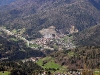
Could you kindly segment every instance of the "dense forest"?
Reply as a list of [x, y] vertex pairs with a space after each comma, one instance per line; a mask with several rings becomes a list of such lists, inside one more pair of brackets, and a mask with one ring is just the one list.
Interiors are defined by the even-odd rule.
[[31, 62], [31, 61], [23, 63], [22, 61], [18, 61], [20, 62], [16, 61], [12, 62], [14, 61], [7, 61], [5, 62], [0, 62], [0, 71], [3, 71], [1, 72], [6, 71], [10, 71], [11, 72], [10, 75], [30, 75], [34, 74], [35, 75], [34, 73], [36, 73], [34, 72], [38, 70], [38, 73], [40, 71], [41, 73], [43, 69], [35, 63]]
[[67, 65], [68, 65], [68, 68], [71, 69], [84, 69], [84, 66], [86, 70], [86, 68], [89, 69], [95, 69], [95, 68], [99, 69], [100, 67], [100, 60], [99, 62], [100, 58], [99, 59], [100, 55], [100, 45], [99, 47], [93, 46], [83, 46], [85, 47], [80, 47], [73, 49], [62, 51], [58, 51], [51, 54], [49, 55], [54, 58], [55, 58], [55, 62], [56, 62], [62, 65], [62, 66]]
[[[12, 41], [8, 41], [8, 40], [3, 38], [3, 37], [0, 36], [0, 58], [7, 58], [6, 60], [11, 60], [9, 61], [14, 60], [16, 60], [23, 59], [31, 57], [42, 57], [46, 55], [42, 52], [41, 51], [32, 49], [27, 47], [27, 45], [21, 40], [20, 40], [16, 42]], [[2, 60], [4, 59], [0, 59]]]
[[11, 3], [15, 1], [16, 0], [0, 0], [0, 6], [3, 6]]
[[[52, 25], [56, 27], [56, 29], [63, 33], [70, 33], [69, 29], [70, 31], [71, 26], [76, 26], [74, 27], [80, 31], [85, 30], [83, 29], [88, 28], [95, 25], [100, 22], [100, 17], [98, 16], [100, 13], [100, 11], [90, 2], [93, 0], [88, 1], [84, 0], [80, 1], [81, 0], [56, 0], [58, 1], [53, 0], [49, 1], [50, 0], [42, 0], [44, 1], [38, 0], [30, 0], [26, 1], [22, 0], [19, 0], [15, 2], [14, 3], [0, 8], [0, 25], [5, 27], [10, 30], [16, 29], [16, 30], [25, 28], [25, 32], [22, 35], [27, 38], [32, 39], [36, 38], [41, 36], [38, 31], [44, 28], [46, 28], [52, 26]], [[28, 35], [29, 35], [29, 37], [25, 36]]]
[[[72, 40], [76, 41], [74, 43], [78, 46], [100, 46], [100, 32], [99, 34], [100, 30], [100, 24], [99, 23], [98, 25], [88, 28], [78, 33], [74, 34], [74, 39]], [[77, 38], [78, 38], [78, 39], [77, 40]]]

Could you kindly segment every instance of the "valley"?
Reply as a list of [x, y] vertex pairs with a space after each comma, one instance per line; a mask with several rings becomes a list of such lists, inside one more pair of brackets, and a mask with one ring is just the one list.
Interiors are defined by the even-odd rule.
[[[50, 31], [48, 27], [48, 29], [41, 30], [40, 32], [42, 36], [43, 34], [43, 37], [35, 39], [34, 38], [31, 42], [31, 40], [27, 40], [27, 39], [23, 37], [19, 34], [14, 33], [8, 30], [3, 28], [2, 26], [0, 29], [0, 31], [3, 31], [6, 35], [10, 36], [14, 36], [16, 38], [9, 38], [11, 41], [11, 39], [17, 41], [17, 39], [22, 40], [26, 43], [28, 47], [34, 48], [37, 49], [41, 47], [42, 49], [40, 50], [47, 49], [53, 50], [55, 49], [50, 47], [50, 46], [55, 47], [52, 45], [55, 45], [57, 49], [58, 47], [59, 51], [60, 49], [63, 50], [62, 48], [71, 49], [71, 48], [75, 48], [74, 42], [73, 44], [72, 41], [73, 40], [72, 36], [70, 36], [62, 34], [56, 32], [54, 28], [53, 30], [52, 27]], [[52, 41], [56, 40], [55, 41], [55, 42]], [[60, 46], [63, 45], [62, 47]], [[47, 31], [44, 31], [45, 30]]]
[[100, 32], [100, 4], [100, 0], [0, 0], [0, 75], [30, 75], [67, 75], [65, 74], [72, 75], [100, 75]]

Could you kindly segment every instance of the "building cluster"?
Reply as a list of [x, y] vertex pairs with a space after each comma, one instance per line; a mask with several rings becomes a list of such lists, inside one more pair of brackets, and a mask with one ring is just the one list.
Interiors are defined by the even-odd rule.
[[[42, 47], [43, 50], [44, 48], [47, 49], [53, 50], [55, 49], [51, 49], [49, 45], [49, 44], [54, 43], [52, 44], [57, 44], [57, 45], [59, 48], [59, 50], [62, 50], [62, 47], [68, 49], [75, 48], [74, 44], [72, 42], [70, 37], [66, 39], [66, 36], [68, 35], [66, 35], [61, 32], [56, 30], [54, 26], [50, 26], [49, 28], [43, 29], [39, 31], [43, 36], [43, 37], [35, 39], [35, 40], [29, 42], [32, 44], [36, 44]], [[75, 31], [75, 27], [73, 25], [71, 30]], [[35, 48], [36, 50], [36, 47], [32, 47]], [[55, 42], [54, 40], [55, 38]], [[58, 32], [60, 33], [57, 33]], [[54, 42], [53, 43], [53, 41], [54, 41]]]
[[76, 71], [70, 71], [66, 73], [57, 73], [53, 75], [82, 75], [82, 72]]
[[37, 62], [39, 58], [40, 59], [42, 57], [32, 57], [27, 59], [22, 60], [23, 63], [30, 61], [35, 62]]
[[82, 75], [82, 72], [78, 71], [69, 71], [65, 73], [59, 73], [61, 72], [56, 73], [52, 73], [52, 74], [44, 71], [43, 73], [39, 73], [38, 75]]
[[40, 39], [36, 39], [35, 42], [37, 44], [42, 45], [40, 44], [44, 45], [53, 40], [50, 38], [38, 38]]

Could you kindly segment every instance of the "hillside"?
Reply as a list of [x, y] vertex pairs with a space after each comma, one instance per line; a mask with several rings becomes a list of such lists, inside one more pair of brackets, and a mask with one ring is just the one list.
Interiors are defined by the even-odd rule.
[[15, 1], [16, 0], [0, 0], [0, 6], [7, 5]]
[[93, 69], [98, 68], [96, 69], [100, 68], [100, 64], [98, 63], [100, 63], [99, 58], [100, 60], [99, 56], [100, 52], [100, 46], [97, 47], [93, 46], [83, 46], [85, 47], [80, 47], [73, 49], [61, 51], [57, 51], [52, 53], [52, 54], [49, 55], [56, 60], [53, 60], [57, 63], [58, 63], [62, 66], [68, 66], [68, 69], [75, 69], [73, 70], [80, 69]]
[[[35, 71], [38, 69], [40, 73], [40, 69], [46, 70], [50, 69], [54, 69], [53, 68], [58, 70], [64, 68], [62, 67], [68, 66], [67, 69], [83, 69], [85, 64], [89, 70], [90, 69], [100, 68], [100, 63], [99, 59], [100, 55], [100, 16], [100, 0], [1, 0], [0, 3], [1, 3], [0, 10], [0, 69], [2, 69], [2, 63], [5, 67], [5, 69], [9, 72], [13, 73], [14, 71], [18, 72], [26, 73], [26, 75], [31, 75], [37, 72]], [[35, 60], [37, 56], [40, 59], [35, 63], [33, 63], [35, 57]], [[34, 66], [35, 64], [39, 64], [37, 65], [36, 66], [36, 70]], [[32, 62], [28, 62], [26, 61], [30, 61], [30, 58]], [[8, 71], [7, 67], [11, 70]], [[41, 57], [45, 57], [46, 58], [41, 58]], [[20, 66], [20, 70], [18, 69]], [[13, 64], [16, 64], [16, 66], [14, 65]], [[32, 68], [32, 73], [31, 71]]]
[[44, 53], [38, 50], [30, 48], [31, 47], [28, 47], [24, 41], [15, 37], [10, 35], [6, 35], [5, 33], [1, 32], [0, 33], [0, 61], [8, 60], [11, 61], [23, 59], [33, 57], [43, 57], [46, 55]]
[[[85, 30], [84, 29], [95, 25], [99, 23], [100, 21], [100, 17], [98, 16], [100, 13], [99, 9], [97, 9], [93, 3], [89, 0], [69, 0], [50, 0], [41, 0], [43, 1], [37, 0], [27, 0], [29, 1], [23, 0], [19, 0], [11, 4], [0, 8], [0, 25], [5, 27], [10, 30], [11, 30], [15, 29], [16, 30], [20, 29], [25, 28], [25, 32], [22, 34], [25, 38], [29, 39], [33, 39], [39, 37], [41, 37], [40, 33], [38, 31], [44, 28], [50, 27], [51, 26], [55, 26], [58, 31], [66, 34], [70, 33], [70, 30], [72, 26], [76, 26], [74, 27], [79, 31]], [[25, 36], [28, 35], [29, 37]], [[99, 6], [99, 3], [98, 4]]]
[[[74, 37], [74, 41], [76, 41], [76, 44], [79, 46], [100, 46], [100, 32], [99, 34], [100, 30], [100, 24], [97, 25], [90, 28], [86, 29], [85, 30], [75, 34]], [[78, 38], [78, 39], [77, 40], [77, 38]]]

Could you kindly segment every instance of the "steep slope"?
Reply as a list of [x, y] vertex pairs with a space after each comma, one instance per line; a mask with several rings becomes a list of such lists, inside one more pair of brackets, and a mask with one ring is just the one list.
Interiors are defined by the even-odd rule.
[[0, 61], [6, 60], [10, 60], [10, 61], [23, 59], [31, 57], [41, 57], [46, 55], [42, 52], [38, 50], [32, 49], [26, 46], [25, 42], [21, 40], [17, 40], [13, 39], [16, 37], [12, 36], [8, 36], [5, 34], [1, 35], [0, 36]]
[[99, 10], [100, 10], [100, 0], [88, 0]]
[[0, 6], [6, 5], [11, 3], [15, 1], [16, 0], [0, 0]]
[[[100, 46], [100, 24], [97, 25], [92, 27], [84, 30], [84, 31], [78, 33], [74, 35], [74, 40], [75, 40], [77, 45], [82, 46]], [[77, 38], [78, 38], [78, 39], [77, 40]]]
[[58, 63], [62, 65], [60, 66], [64, 66], [67, 65], [68, 67], [68, 69], [75, 69], [73, 70], [78, 69], [85, 69], [83, 68], [91, 69], [100, 68], [100, 63], [99, 65], [100, 61], [100, 57], [99, 59], [100, 55], [100, 45], [99, 47], [91, 46], [87, 46], [83, 47], [79, 47], [74, 49], [61, 51], [57, 51], [51, 54], [51, 58], [52, 57], [56, 60], [54, 61]]
[[0, 18], [0, 25], [5, 26], [6, 28], [11, 30], [16, 29], [18, 29], [16, 30], [24, 28], [27, 30], [22, 35], [26, 37], [26, 35], [29, 35], [28, 39], [29, 38], [31, 38], [40, 37], [40, 33], [38, 31], [42, 29], [42, 28], [46, 28], [53, 25], [54, 27], [55, 25], [56, 29], [64, 33], [70, 33], [70, 30], [71, 26], [76, 26], [74, 27], [80, 31], [84, 30], [84, 29], [92, 26], [95, 25], [100, 22], [100, 17], [98, 16], [100, 13], [100, 12], [90, 1], [86, 0], [54, 0], [41, 0], [43, 1], [37, 0], [19, 0], [10, 5], [0, 8], [1, 9]]

